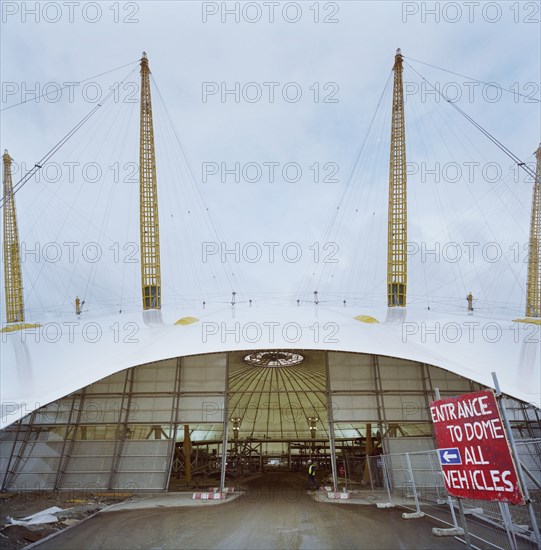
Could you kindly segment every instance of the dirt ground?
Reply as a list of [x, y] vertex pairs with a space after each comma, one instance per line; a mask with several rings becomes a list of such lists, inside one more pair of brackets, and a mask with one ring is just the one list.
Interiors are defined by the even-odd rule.
[[[97, 493], [39, 491], [31, 493], [0, 493], [0, 548], [7, 550], [18, 550], [51, 534], [79, 522], [111, 504], [136, 498], [133, 493], [115, 493], [106, 495]], [[55, 523], [31, 526], [25, 526], [11, 525], [8, 518], [20, 519], [54, 506], [62, 508], [63, 512], [58, 514], [59, 521]]]
[[403, 520], [399, 509], [379, 510], [375, 506], [337, 505], [317, 502], [305, 491], [303, 474], [277, 473], [266, 474], [248, 483], [248, 490], [234, 501], [217, 506], [171, 507], [104, 512], [38, 546], [40, 550], [56, 549], [146, 549], [159, 550], [184, 548], [255, 549], [279, 548], [310, 549], [326, 548], [415, 549], [463, 549], [463, 545], [454, 539], [440, 539], [431, 534], [432, 523], [426, 519], [410, 521]]

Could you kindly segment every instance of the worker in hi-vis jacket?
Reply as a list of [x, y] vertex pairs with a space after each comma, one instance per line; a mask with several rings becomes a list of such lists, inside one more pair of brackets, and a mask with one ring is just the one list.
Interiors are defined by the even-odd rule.
[[319, 484], [316, 478], [316, 467], [315, 463], [312, 462], [312, 460], [308, 460], [308, 477], [307, 481], [306, 490], [309, 490], [313, 484], [315, 487], [315, 489], [319, 489]]

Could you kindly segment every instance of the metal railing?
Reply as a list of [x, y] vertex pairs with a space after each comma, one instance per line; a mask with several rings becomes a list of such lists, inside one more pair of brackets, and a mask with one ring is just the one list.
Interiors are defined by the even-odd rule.
[[[462, 525], [457, 500], [447, 494], [437, 450], [418, 452], [389, 454], [368, 458], [368, 468], [370, 475], [370, 488], [382, 498], [388, 498], [391, 505], [400, 506], [413, 512], [404, 516], [413, 518], [425, 515], [440, 521], [443, 529], [454, 528], [454, 532], [448, 531], [456, 536], [456, 529], [465, 529], [470, 537], [472, 547], [511, 549], [531, 549], [539, 548], [535, 536], [535, 530], [526, 506], [521, 506], [497, 502], [462, 499], [466, 525]], [[541, 525], [541, 439], [516, 440], [517, 449], [534, 511], [534, 520]], [[464, 539], [460, 534], [457, 538]]]

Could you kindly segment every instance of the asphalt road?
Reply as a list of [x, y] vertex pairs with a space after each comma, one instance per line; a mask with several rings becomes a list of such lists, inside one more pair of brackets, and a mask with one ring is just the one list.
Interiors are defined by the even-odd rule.
[[438, 538], [431, 535], [432, 524], [428, 519], [403, 520], [399, 509], [378, 509], [374, 506], [317, 503], [304, 491], [304, 478], [297, 474], [269, 473], [264, 477], [251, 481], [247, 494], [232, 502], [216, 506], [142, 509], [103, 513], [39, 546], [39, 550], [126, 549], [269, 549], [274, 548], [301, 549], [346, 548], [387, 549], [464, 549], [463, 545], [452, 538]]

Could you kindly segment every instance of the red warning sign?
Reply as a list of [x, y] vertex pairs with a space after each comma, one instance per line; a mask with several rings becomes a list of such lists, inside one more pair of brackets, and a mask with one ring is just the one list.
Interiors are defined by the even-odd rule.
[[456, 397], [434, 401], [430, 407], [440, 461], [446, 486], [449, 494], [457, 497], [483, 500], [507, 502], [514, 504], [524, 504], [524, 500], [519, 484], [515, 467], [494, 393], [490, 390], [471, 393]]

